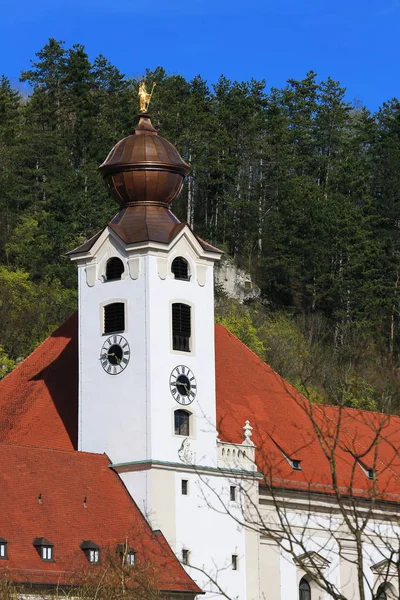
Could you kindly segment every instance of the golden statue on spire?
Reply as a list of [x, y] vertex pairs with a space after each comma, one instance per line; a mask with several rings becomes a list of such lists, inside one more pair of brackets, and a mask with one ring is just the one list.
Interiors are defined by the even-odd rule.
[[143, 113], [147, 112], [153, 92], [154, 88], [156, 84], [157, 83], [153, 82], [151, 93], [148, 93], [146, 89], [146, 85], [144, 81], [143, 81], [139, 83], [138, 95], [140, 108], [139, 109], [141, 113]]

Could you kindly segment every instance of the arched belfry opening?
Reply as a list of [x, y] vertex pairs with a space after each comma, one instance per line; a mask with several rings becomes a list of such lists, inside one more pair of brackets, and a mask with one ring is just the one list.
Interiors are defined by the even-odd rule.
[[184, 257], [178, 256], [172, 261], [171, 270], [173, 274], [175, 279], [187, 281], [190, 281], [189, 268], [188, 262]]
[[124, 265], [121, 259], [117, 257], [112, 257], [107, 261], [106, 268], [106, 281], [119, 280], [124, 272]]

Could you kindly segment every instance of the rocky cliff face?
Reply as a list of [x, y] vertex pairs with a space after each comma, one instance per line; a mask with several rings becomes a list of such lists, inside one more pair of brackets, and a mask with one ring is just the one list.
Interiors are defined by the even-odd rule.
[[215, 272], [215, 284], [221, 288], [226, 293], [228, 297], [236, 299], [241, 303], [259, 298], [261, 294], [260, 288], [254, 284], [249, 273], [246, 271], [237, 267], [232, 259], [228, 257], [224, 257], [216, 267]]

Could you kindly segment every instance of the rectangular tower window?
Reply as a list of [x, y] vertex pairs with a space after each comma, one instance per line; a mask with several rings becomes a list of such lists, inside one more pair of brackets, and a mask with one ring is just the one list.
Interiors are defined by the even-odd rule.
[[190, 436], [190, 413], [184, 410], [180, 409], [175, 411], [174, 416], [174, 429], [175, 435], [179, 435]]
[[124, 303], [119, 302], [117, 303], [112, 303], [104, 306], [104, 334], [114, 333], [119, 332], [123, 332], [125, 329], [125, 307]]
[[189, 550], [185, 549], [183, 549], [182, 552], [182, 563], [186, 565], [190, 564], [189, 563]]
[[236, 501], [236, 486], [230, 486], [230, 500], [232, 501]]
[[172, 320], [173, 342], [173, 349], [181, 351], [190, 352], [191, 324], [191, 307], [188, 305], [180, 303], [174, 303], [172, 306]]
[[188, 480], [182, 480], [181, 483], [181, 487], [182, 495], [188, 495]]
[[233, 556], [232, 554], [232, 570], [238, 570], [238, 555], [234, 554]]

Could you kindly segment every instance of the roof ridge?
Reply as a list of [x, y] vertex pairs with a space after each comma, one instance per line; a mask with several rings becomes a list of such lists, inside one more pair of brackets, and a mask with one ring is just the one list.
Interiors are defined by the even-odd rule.
[[36, 449], [42, 451], [60, 452], [70, 454], [86, 456], [96, 456], [104, 457], [108, 458], [106, 453], [98, 453], [79, 450], [72, 448], [66, 448], [43, 446], [39, 445], [16, 443], [10, 442], [6, 442], [0, 441], [0, 447], [4, 447], [27, 448]]

